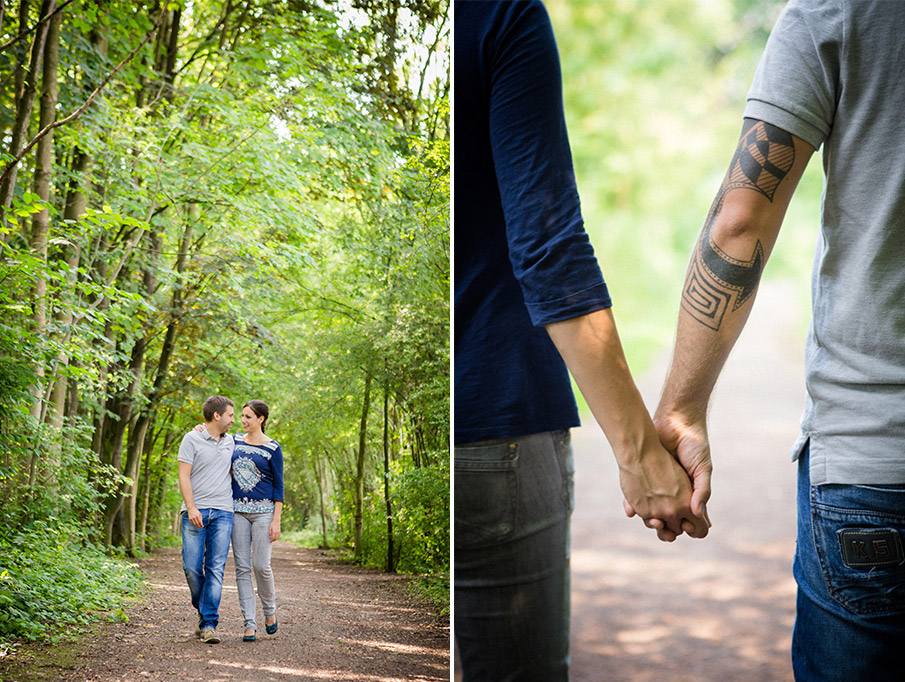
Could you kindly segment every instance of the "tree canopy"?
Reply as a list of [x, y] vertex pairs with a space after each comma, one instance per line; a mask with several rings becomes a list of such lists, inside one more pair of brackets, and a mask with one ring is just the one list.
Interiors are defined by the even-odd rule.
[[179, 505], [175, 458], [183, 434], [201, 419], [200, 404], [210, 394], [224, 394], [240, 405], [256, 397], [271, 406], [270, 434], [286, 452], [286, 529], [317, 531], [322, 544], [350, 545], [357, 560], [417, 572], [448, 571], [449, 19], [449, 0], [289, 0], [141, 0], [25, 0], [0, 6], [0, 398], [0, 542], [8, 544], [39, 523], [78, 529], [79, 536], [133, 553], [151, 548], [172, 534]]

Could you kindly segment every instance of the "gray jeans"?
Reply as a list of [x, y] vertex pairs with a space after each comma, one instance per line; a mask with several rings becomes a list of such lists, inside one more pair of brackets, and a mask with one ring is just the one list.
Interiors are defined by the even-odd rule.
[[265, 618], [276, 613], [276, 600], [273, 574], [271, 566], [271, 558], [272, 544], [269, 537], [269, 528], [273, 519], [273, 513], [247, 513], [237, 512], [234, 516], [232, 535], [233, 556], [236, 570], [236, 581], [240, 606], [244, 617], [244, 629], [256, 628], [255, 615], [255, 598], [251, 575], [253, 568]]
[[568, 430], [515, 438], [459, 445], [455, 446], [455, 635], [465, 682], [564, 682], [568, 679], [569, 643], [569, 526], [573, 503], [573, 460]]

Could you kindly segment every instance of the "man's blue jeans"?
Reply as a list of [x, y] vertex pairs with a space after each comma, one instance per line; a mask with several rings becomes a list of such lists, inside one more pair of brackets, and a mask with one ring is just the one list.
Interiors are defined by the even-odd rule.
[[469, 444], [455, 447], [455, 553], [454, 558], [455, 634], [465, 682], [555, 682], [568, 680], [569, 650], [569, 525], [573, 502], [573, 460], [568, 430]]
[[193, 607], [199, 611], [199, 628], [212, 627], [216, 629], [219, 619], [218, 611], [221, 598], [224, 570], [229, 548], [233, 519], [233, 512], [214, 509], [201, 509], [204, 528], [197, 528], [189, 522], [187, 511], [182, 513], [183, 567], [191, 595]]
[[799, 460], [798, 506], [798, 540], [793, 571], [798, 585], [797, 609], [792, 648], [793, 668], [797, 682], [902, 681], [905, 677], [902, 655], [905, 637], [905, 486], [810, 485], [807, 447]]

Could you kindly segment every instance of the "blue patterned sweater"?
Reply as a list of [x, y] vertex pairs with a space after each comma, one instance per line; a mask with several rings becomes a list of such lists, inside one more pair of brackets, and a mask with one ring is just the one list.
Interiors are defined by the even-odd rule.
[[232, 459], [232, 487], [235, 512], [252, 513], [266, 513], [274, 510], [274, 501], [282, 501], [284, 492], [283, 477], [283, 454], [279, 443], [273, 440], [262, 445], [254, 445], [246, 443], [243, 434], [234, 434], [235, 447]]

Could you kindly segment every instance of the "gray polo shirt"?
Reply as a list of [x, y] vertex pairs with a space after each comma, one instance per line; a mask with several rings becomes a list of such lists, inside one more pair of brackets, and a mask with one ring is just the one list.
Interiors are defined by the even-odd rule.
[[[195, 505], [200, 509], [216, 509], [226, 511], [233, 511], [233, 502], [230, 470], [234, 445], [233, 435], [224, 433], [219, 442], [204, 428], [201, 432], [192, 430], [183, 437], [177, 460], [192, 465], [190, 478]], [[184, 501], [180, 511], [187, 511]]]
[[749, 92], [745, 116], [775, 125], [822, 149], [825, 178], [821, 223], [812, 276], [813, 313], [806, 346], [807, 399], [796, 456], [810, 439], [810, 475], [812, 484], [905, 484], [905, 152], [905, 41], [905, 3], [858, 0], [791, 0], [775, 26]]

